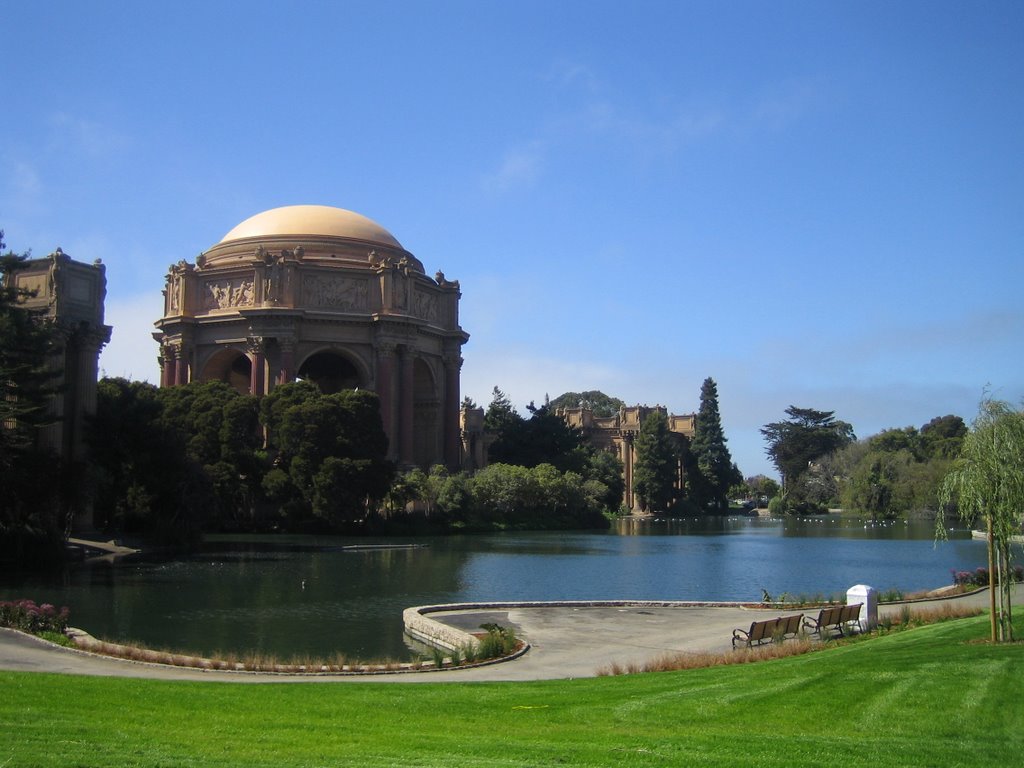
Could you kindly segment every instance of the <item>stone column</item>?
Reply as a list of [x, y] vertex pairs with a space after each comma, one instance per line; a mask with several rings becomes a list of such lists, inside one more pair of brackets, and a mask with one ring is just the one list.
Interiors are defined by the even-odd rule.
[[294, 353], [295, 343], [293, 339], [284, 339], [278, 338], [278, 344], [280, 352], [280, 358], [277, 384], [289, 383], [295, 381], [295, 372]]
[[622, 457], [624, 469], [624, 503], [629, 510], [632, 510], [634, 502], [633, 495], [633, 444], [634, 434], [631, 432], [627, 432], [623, 435], [622, 450]]
[[443, 407], [444, 462], [450, 471], [455, 472], [459, 470], [460, 462], [461, 431], [460, 426], [460, 372], [463, 361], [460, 355], [452, 354], [445, 357], [445, 397]]
[[414, 417], [414, 366], [416, 358], [415, 351], [408, 347], [403, 347], [401, 359], [402, 363], [398, 425], [399, 441], [399, 462], [404, 465], [414, 465], [414, 433], [413, 429]]
[[176, 382], [176, 358], [174, 349], [169, 345], [164, 345], [162, 352], [162, 359], [163, 363], [162, 367], [161, 386], [166, 387], [173, 386]]
[[250, 394], [260, 396], [265, 395], [265, 378], [266, 358], [264, 345], [262, 337], [249, 337], [247, 340], [247, 348], [251, 355], [250, 388]]
[[394, 427], [394, 393], [393, 368], [395, 348], [393, 344], [384, 343], [377, 346], [376, 351], [376, 391], [380, 401], [381, 418], [384, 431], [388, 438], [388, 457], [394, 459], [398, 456], [399, 439]]
[[187, 353], [183, 343], [174, 347], [174, 385], [183, 385], [188, 383], [188, 366]]

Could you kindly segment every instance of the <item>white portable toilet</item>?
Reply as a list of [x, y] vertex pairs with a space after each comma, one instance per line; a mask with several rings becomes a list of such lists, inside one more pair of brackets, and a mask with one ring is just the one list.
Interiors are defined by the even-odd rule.
[[876, 627], [878, 623], [878, 593], [873, 587], [866, 585], [855, 585], [847, 590], [847, 605], [861, 603], [862, 605], [859, 616], [859, 624], [862, 631], [868, 631]]

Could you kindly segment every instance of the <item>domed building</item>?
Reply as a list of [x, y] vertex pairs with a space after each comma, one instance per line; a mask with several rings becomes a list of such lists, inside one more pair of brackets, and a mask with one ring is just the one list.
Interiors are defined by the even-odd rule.
[[241, 391], [263, 396], [279, 384], [299, 379], [315, 382], [326, 393], [353, 388], [369, 389], [380, 396], [382, 421], [390, 442], [389, 457], [404, 467], [442, 464], [454, 469], [461, 463], [459, 426], [461, 347], [470, 338], [459, 326], [460, 285], [440, 273], [427, 277], [422, 264], [386, 229], [358, 213], [326, 206], [306, 205], [271, 209], [241, 222], [191, 264], [183, 260], [170, 267], [166, 280], [164, 313], [153, 336], [160, 343], [161, 387], [196, 381], [225, 381]]

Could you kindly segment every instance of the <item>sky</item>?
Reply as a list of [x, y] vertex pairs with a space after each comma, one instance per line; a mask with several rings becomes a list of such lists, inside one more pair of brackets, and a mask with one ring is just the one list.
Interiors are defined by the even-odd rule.
[[453, 2], [24, 2], [0, 0], [5, 49], [0, 64], [0, 223], [8, 248], [42, 257], [60, 247], [74, 259], [107, 265], [106, 321], [114, 332], [99, 361], [103, 374], [157, 382], [157, 345], [151, 338], [168, 266], [210, 248], [239, 222], [266, 209], [293, 204], [327, 204], [360, 212], [386, 228], [433, 273], [439, 269], [462, 285], [461, 326], [472, 336], [464, 349], [462, 392], [485, 407], [497, 385], [520, 407], [568, 392], [597, 389], [632, 404], [664, 405], [673, 413], [695, 412], [704, 378], [715, 379], [728, 447], [744, 475], [774, 474], [759, 428], [784, 418], [788, 405], [833, 411], [862, 437], [952, 413], [971, 421], [985, 392], [1020, 405], [1024, 385], [1024, 2], [601, 2]]

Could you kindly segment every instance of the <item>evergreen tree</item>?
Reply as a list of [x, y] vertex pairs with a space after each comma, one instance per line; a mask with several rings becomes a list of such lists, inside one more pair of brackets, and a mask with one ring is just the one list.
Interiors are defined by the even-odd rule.
[[719, 412], [717, 385], [709, 376], [702, 384], [699, 410], [696, 421], [695, 433], [690, 448], [696, 459], [697, 477], [690, 477], [691, 500], [703, 510], [711, 509], [721, 511], [728, 510], [728, 488], [742, 480], [736, 471], [727, 447]]
[[635, 438], [634, 491], [642, 510], [668, 511], [675, 501], [679, 459], [665, 413], [655, 409], [642, 422], [640, 432]]
[[523, 417], [519, 415], [504, 392], [495, 386], [492, 393], [492, 400], [485, 413], [484, 429], [497, 435], [499, 439], [509, 427], [523, 421]]
[[64, 526], [60, 509], [67, 496], [82, 489], [69, 487], [57, 455], [37, 448], [38, 429], [52, 423], [51, 405], [61, 371], [53, 367], [59, 347], [59, 333], [42, 311], [30, 309], [23, 302], [32, 295], [14, 286], [14, 276], [28, 258], [28, 254], [4, 253], [3, 234], [0, 230], [0, 386], [0, 472], [4, 485], [0, 498], [0, 557], [24, 562], [59, 557], [62, 550]]
[[784, 492], [789, 492], [797, 480], [807, 471], [809, 464], [847, 445], [856, 439], [851, 424], [834, 419], [834, 412], [789, 406], [786, 410], [788, 420], [767, 424], [761, 431], [768, 444], [766, 452], [782, 476]]

